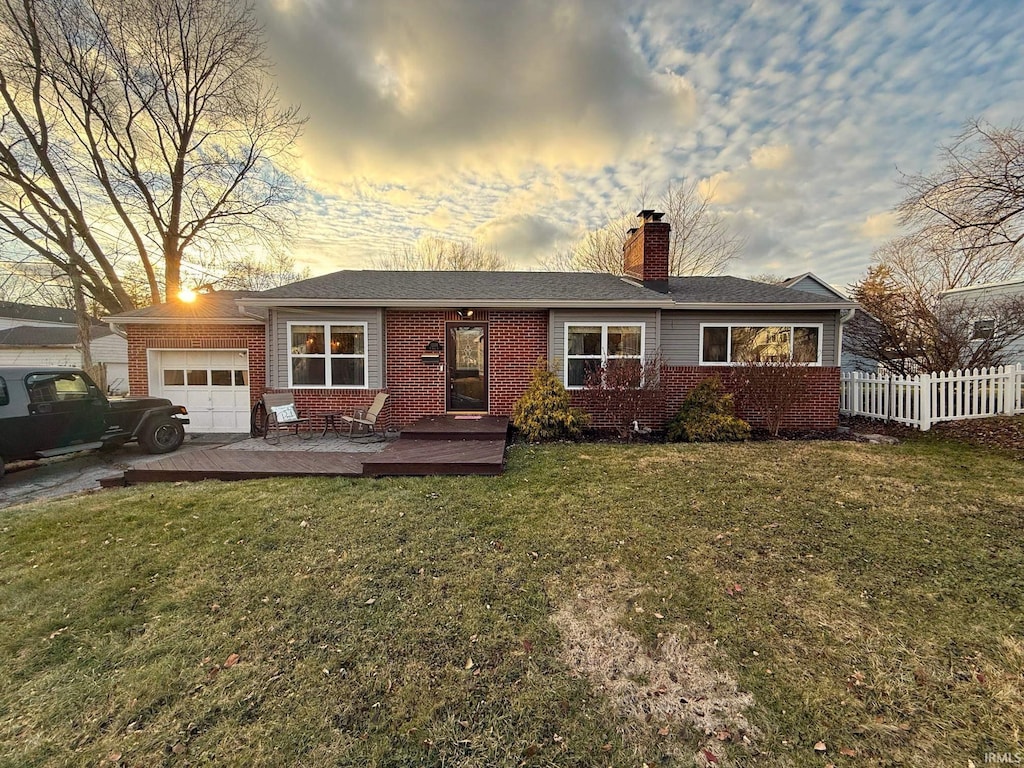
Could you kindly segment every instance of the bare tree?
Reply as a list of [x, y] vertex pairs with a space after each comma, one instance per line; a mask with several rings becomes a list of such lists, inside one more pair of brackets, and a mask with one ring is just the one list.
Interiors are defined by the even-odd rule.
[[371, 264], [376, 269], [407, 271], [502, 271], [510, 269], [508, 262], [493, 249], [484, 246], [474, 241], [451, 240], [432, 236], [420, 239], [415, 245], [408, 245], [401, 249], [392, 251], [386, 255], [371, 257]]
[[944, 251], [921, 237], [903, 237], [888, 243], [874, 255], [875, 262], [862, 280], [851, 287], [851, 295], [871, 317], [871, 322], [850, 323], [846, 327], [844, 343], [853, 353], [878, 361], [886, 370], [903, 375], [926, 371], [938, 371], [1002, 365], [1011, 344], [1024, 335], [1024, 296], [1008, 296], [972, 300], [945, 293], [950, 288], [965, 287], [968, 283], [950, 285], [941, 265]]
[[[696, 182], [683, 182], [669, 185], [664, 194], [656, 201], [655, 206], [666, 213], [665, 218], [672, 226], [670, 238], [670, 275], [707, 275], [719, 273], [743, 250], [746, 239], [732, 231], [724, 218], [712, 209], [710, 196], [703, 194]], [[556, 256], [547, 266], [553, 270], [623, 273], [622, 250], [628, 236], [628, 230], [636, 225], [636, 214], [623, 209], [611, 216], [602, 228], [590, 232], [564, 252]], [[640, 205], [645, 208], [647, 203], [641, 200]]]
[[944, 262], [951, 282], [961, 282], [961, 277], [972, 283], [1004, 280], [1024, 270], [1024, 249], [1019, 247], [1024, 237], [1024, 128], [1019, 123], [1000, 129], [976, 119], [968, 122], [959, 136], [941, 149], [942, 165], [935, 173], [904, 176], [903, 182], [909, 193], [898, 209], [905, 224], [944, 244], [946, 255]]
[[133, 264], [142, 268], [150, 302], [178, 292], [182, 259], [188, 250], [219, 254], [245, 240], [273, 240], [280, 236], [292, 190], [291, 177], [281, 169], [304, 122], [293, 107], [281, 107], [270, 81], [265, 42], [251, 3], [228, 0], [1, 0], [0, 5], [0, 99], [5, 107], [0, 122], [0, 234], [25, 252], [80, 280], [82, 289], [111, 313], [132, 307], [137, 302], [122, 281], [122, 272]]

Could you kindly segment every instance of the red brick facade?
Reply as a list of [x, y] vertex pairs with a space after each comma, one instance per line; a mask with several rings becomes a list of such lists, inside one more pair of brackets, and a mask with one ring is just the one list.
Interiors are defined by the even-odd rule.
[[[455, 313], [442, 310], [388, 310], [386, 314], [386, 381], [394, 403], [392, 415], [396, 426], [408, 424], [425, 415], [443, 414], [446, 410], [447, 375], [444, 360], [448, 322], [483, 323], [487, 326], [489, 414], [509, 416], [513, 405], [529, 383], [532, 369], [538, 359], [547, 357], [548, 311], [498, 310], [475, 314], [472, 320], [460, 320]], [[425, 346], [432, 341], [442, 344], [440, 363], [424, 362]]]
[[[784, 419], [781, 429], [792, 430], [831, 431], [837, 429], [839, 412], [840, 369], [836, 367], [809, 368], [813, 375], [809, 390], [799, 408]], [[675, 415], [689, 391], [704, 379], [720, 374], [728, 390], [728, 369], [717, 370], [712, 368], [697, 366], [667, 366], [662, 369], [662, 385], [665, 396], [665, 423]], [[763, 427], [763, 421], [744, 408], [742, 401], [737, 401], [738, 414], [756, 428]]]
[[[476, 314], [472, 321], [460, 321], [454, 312], [442, 310], [387, 310], [385, 317], [385, 389], [355, 390], [292, 389], [299, 409], [312, 414], [334, 411], [348, 412], [369, 406], [378, 392], [385, 391], [392, 395], [381, 417], [383, 426], [400, 428], [425, 415], [444, 414], [447, 384], [444, 351], [447, 322], [481, 322], [487, 325], [489, 392], [489, 413], [506, 416], [528, 384], [535, 361], [548, 356], [548, 312], [544, 310], [493, 310]], [[256, 325], [152, 325], [128, 324], [129, 381], [132, 394], [148, 394], [147, 349], [248, 349], [251, 398], [253, 404], [266, 390], [265, 327]], [[835, 367], [815, 368], [811, 391], [797, 412], [786, 418], [783, 429], [833, 431], [838, 423], [839, 369]], [[675, 414], [686, 395], [697, 383], [722, 371], [701, 366], [667, 366], [662, 369], [663, 404], [647, 417], [647, 426], [662, 428]], [[440, 362], [424, 362], [425, 346], [433, 340], [442, 344]], [[573, 392], [573, 404], [586, 409], [586, 393]], [[739, 413], [756, 427], [762, 426], [752, 414], [743, 412]], [[598, 418], [595, 426], [609, 427]]]

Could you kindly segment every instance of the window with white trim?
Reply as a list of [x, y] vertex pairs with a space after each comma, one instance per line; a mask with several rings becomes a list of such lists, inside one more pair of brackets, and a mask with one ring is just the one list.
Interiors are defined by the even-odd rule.
[[991, 339], [995, 336], [996, 326], [996, 322], [994, 318], [981, 318], [974, 321], [972, 331], [972, 340], [984, 340]]
[[344, 388], [367, 388], [366, 323], [288, 323], [289, 353], [289, 386], [294, 387]]
[[565, 387], [572, 389], [582, 388], [589, 373], [617, 360], [643, 360], [644, 348], [644, 323], [580, 323], [566, 325], [565, 356]]
[[821, 365], [822, 325], [765, 325], [701, 324], [700, 359], [702, 365], [727, 365], [757, 362], [794, 362], [815, 365]]

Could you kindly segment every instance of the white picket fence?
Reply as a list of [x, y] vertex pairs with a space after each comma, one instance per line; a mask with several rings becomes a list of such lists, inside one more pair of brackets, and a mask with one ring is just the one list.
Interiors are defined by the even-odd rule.
[[841, 373], [840, 414], [852, 416], [863, 416], [911, 425], [925, 432], [937, 422], [1024, 413], [1024, 366], [1018, 365], [923, 374], [908, 377], [861, 373]]

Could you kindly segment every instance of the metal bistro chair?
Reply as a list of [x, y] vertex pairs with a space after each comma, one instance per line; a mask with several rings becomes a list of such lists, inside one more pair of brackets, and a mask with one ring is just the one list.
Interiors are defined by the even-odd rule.
[[[313, 436], [308, 429], [310, 419], [302, 416], [296, 407], [293, 395], [289, 393], [268, 393], [263, 395], [263, 400], [266, 411], [263, 433], [263, 439], [273, 443], [280, 443], [280, 431], [290, 431], [302, 439], [308, 439]], [[305, 437], [300, 431], [300, 427], [304, 427]]]
[[[350, 440], [356, 437], [383, 437], [376, 430], [376, 422], [390, 395], [383, 393], [378, 393], [369, 409], [364, 411], [358, 410], [351, 416], [341, 415], [341, 419], [343, 423], [348, 425], [348, 436]], [[355, 435], [356, 428], [363, 430], [363, 434]]]

